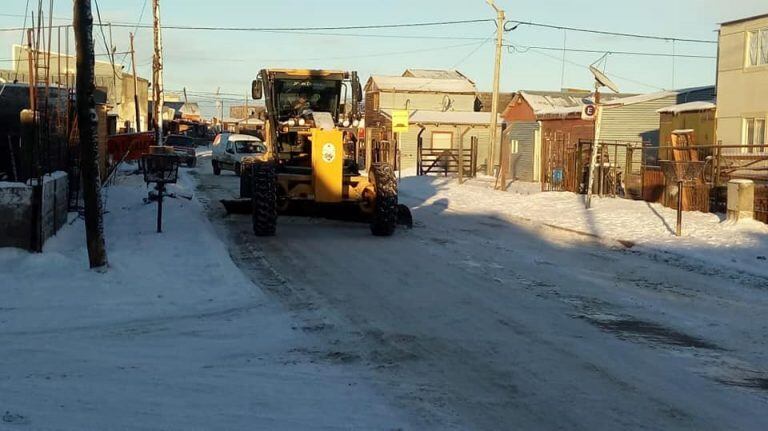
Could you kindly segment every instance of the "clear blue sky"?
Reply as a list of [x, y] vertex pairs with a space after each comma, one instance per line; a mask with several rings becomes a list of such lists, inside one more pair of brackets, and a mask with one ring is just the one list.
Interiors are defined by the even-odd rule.
[[[470, 39], [436, 39], [440, 37], [471, 38], [492, 37], [495, 27], [492, 22], [455, 26], [386, 30], [358, 30], [319, 35], [240, 32], [164, 31], [166, 89], [177, 90], [185, 87], [191, 92], [215, 92], [218, 86], [225, 93], [245, 94], [256, 72], [263, 67], [296, 67], [357, 69], [365, 80], [372, 74], [400, 74], [406, 68], [457, 68], [473, 79], [481, 90], [490, 90], [492, 76], [494, 42]], [[341, 0], [310, 1], [306, 0], [162, 0], [162, 20], [167, 25], [302, 27], [331, 26], [494, 18], [493, 10], [482, 0], [357, 1]], [[638, 1], [594, 0], [590, 3], [567, 0], [497, 0], [497, 4], [507, 11], [507, 18], [602, 30], [715, 40], [718, 22], [768, 12], [766, 0], [652, 0]], [[674, 66], [671, 58], [610, 55], [605, 69], [625, 92], [644, 92], [714, 83], [716, 60], [677, 58]], [[593, 53], [567, 53], [564, 76], [560, 52], [530, 51], [526, 53], [504, 53], [501, 91], [523, 89], [556, 90], [563, 84], [567, 87], [590, 88], [591, 76], [581, 65], [591, 64], [602, 55]], [[716, 45], [641, 40], [528, 27], [524, 25], [504, 36], [506, 40], [516, 45], [562, 47], [565, 37], [569, 48], [675, 53], [716, 56]], [[145, 0], [100, 0], [102, 21], [136, 23]], [[137, 63], [140, 76], [150, 77], [151, 30], [139, 29], [137, 35]], [[5, 0], [0, 17], [0, 27], [20, 27], [26, 0]], [[55, 23], [63, 23], [72, 16], [72, 0], [55, 0]], [[5, 47], [0, 59], [10, 59], [11, 43], [19, 43], [20, 33], [1, 32], [0, 43]], [[119, 52], [128, 49], [128, 29], [113, 29], [112, 36]], [[151, 0], [148, 0], [142, 23], [151, 24]], [[213, 107], [212, 100], [199, 99], [207, 109]], [[104, 52], [104, 44], [98, 43], [97, 52]]]

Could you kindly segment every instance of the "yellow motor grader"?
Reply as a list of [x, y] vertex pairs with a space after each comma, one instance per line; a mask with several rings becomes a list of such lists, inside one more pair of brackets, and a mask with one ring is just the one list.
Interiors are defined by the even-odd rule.
[[275, 236], [278, 213], [287, 211], [292, 205], [307, 204], [314, 206], [345, 208], [341, 211], [357, 211], [370, 222], [371, 233], [378, 236], [393, 235], [397, 224], [412, 225], [410, 211], [406, 206], [398, 204], [398, 183], [392, 166], [385, 163], [372, 164], [366, 174], [361, 173], [357, 163], [359, 146], [357, 132], [361, 117], [359, 106], [362, 99], [361, 85], [356, 72], [294, 69], [265, 69], [260, 71], [252, 86], [253, 99], [263, 99], [266, 108], [263, 135], [266, 151], [242, 161], [240, 189], [241, 199], [250, 199], [254, 233], [259, 236]]

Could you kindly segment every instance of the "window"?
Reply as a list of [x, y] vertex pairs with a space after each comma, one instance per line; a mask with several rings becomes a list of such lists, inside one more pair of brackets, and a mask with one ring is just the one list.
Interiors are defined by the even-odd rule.
[[372, 108], [374, 111], [378, 111], [379, 109], [379, 93], [373, 93], [372, 96]]
[[747, 52], [746, 61], [748, 67], [755, 67], [768, 65], [768, 28], [764, 29], [751, 31], [748, 34]]
[[[752, 145], [766, 145], [766, 120], [762, 118], [751, 118], [744, 120], [744, 137], [743, 141], [745, 146]], [[745, 148], [745, 153], [765, 152], [767, 148], [756, 148], [753, 147], [749, 148]]]

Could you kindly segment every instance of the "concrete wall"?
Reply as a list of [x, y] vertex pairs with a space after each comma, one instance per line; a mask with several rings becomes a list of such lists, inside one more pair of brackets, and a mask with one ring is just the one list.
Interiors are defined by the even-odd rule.
[[57, 232], [67, 222], [68, 200], [68, 178], [66, 173], [57, 172], [44, 177], [40, 193], [40, 205], [35, 205], [35, 190], [36, 180], [31, 180], [27, 183], [16, 183], [0, 182], [0, 242], [0, 247], [16, 247], [34, 251], [42, 248], [43, 243]]

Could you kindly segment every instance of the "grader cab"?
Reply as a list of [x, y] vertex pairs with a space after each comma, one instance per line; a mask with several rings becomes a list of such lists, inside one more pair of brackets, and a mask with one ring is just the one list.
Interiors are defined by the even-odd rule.
[[361, 86], [356, 72], [312, 70], [266, 69], [261, 71], [252, 85], [252, 98], [265, 100], [266, 114], [263, 137], [267, 152], [243, 160], [241, 179], [241, 198], [250, 199], [254, 234], [261, 236], [275, 235], [278, 214], [300, 204], [345, 208], [341, 211], [357, 211], [370, 222], [371, 233], [378, 236], [388, 236], [394, 234], [397, 223], [411, 225], [410, 209], [398, 203], [398, 186], [393, 167], [385, 163], [372, 164], [366, 173], [362, 173], [357, 165], [359, 145], [357, 132], [361, 117], [358, 107], [362, 98]]

